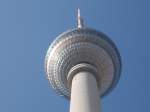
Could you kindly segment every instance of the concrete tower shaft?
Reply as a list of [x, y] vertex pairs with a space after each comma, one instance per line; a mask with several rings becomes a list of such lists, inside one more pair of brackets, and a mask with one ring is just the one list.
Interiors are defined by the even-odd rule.
[[71, 97], [70, 112], [100, 112], [100, 101], [99, 94], [97, 86], [97, 83], [95, 78], [92, 73], [85, 71], [80, 71], [82, 72], [78, 72], [74, 77], [72, 83]]

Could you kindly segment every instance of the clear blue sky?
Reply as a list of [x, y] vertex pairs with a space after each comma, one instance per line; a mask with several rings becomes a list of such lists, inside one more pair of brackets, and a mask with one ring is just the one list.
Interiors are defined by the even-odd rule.
[[119, 83], [112, 93], [102, 99], [102, 106], [103, 112], [150, 112], [150, 0], [0, 0], [0, 112], [68, 112], [69, 108], [69, 102], [62, 97], [57, 96], [53, 90], [49, 87], [48, 82], [45, 77], [44, 68], [44, 60], [47, 48], [55, 37], [62, 32], [68, 29], [76, 27], [76, 9], [80, 6], [82, 15], [84, 17], [86, 25], [106, 33], [116, 44], [121, 54], [123, 66], [122, 75]]

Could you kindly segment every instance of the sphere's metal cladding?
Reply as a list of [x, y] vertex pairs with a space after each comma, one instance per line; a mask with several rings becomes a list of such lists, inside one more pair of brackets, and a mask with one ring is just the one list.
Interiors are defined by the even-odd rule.
[[99, 77], [101, 79], [96, 79], [102, 81], [98, 84], [102, 84], [100, 86], [100, 96], [103, 96], [110, 92], [116, 85], [119, 79], [121, 70], [121, 61], [119, 53], [115, 45], [107, 36], [102, 33], [92, 29], [86, 28], [79, 28], [71, 30], [70, 30], [58, 36], [50, 46], [47, 52], [47, 54], [45, 60], [45, 68], [47, 75], [48, 79], [52, 86], [60, 95], [64, 95], [65, 97], [70, 98], [70, 88], [68, 85], [68, 79], [67, 81], [68, 74], [71, 68], [77, 65], [77, 64], [84, 63], [90, 64], [96, 68], [99, 76], [97, 78]]

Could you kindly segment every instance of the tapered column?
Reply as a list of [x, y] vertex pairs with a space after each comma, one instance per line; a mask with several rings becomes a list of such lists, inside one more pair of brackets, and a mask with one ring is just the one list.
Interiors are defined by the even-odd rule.
[[74, 76], [72, 80], [71, 95], [71, 101], [70, 108], [70, 112], [100, 112], [100, 99], [98, 90], [97, 85], [97, 83], [94, 75], [91, 73], [87, 71], [82, 71], [80, 72], [75, 75]]

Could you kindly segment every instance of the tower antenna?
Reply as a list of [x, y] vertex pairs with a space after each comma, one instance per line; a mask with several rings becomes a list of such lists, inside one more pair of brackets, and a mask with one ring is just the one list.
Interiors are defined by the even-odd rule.
[[84, 21], [81, 17], [80, 10], [78, 7], [77, 14], [77, 27], [80, 28], [84, 27]]

